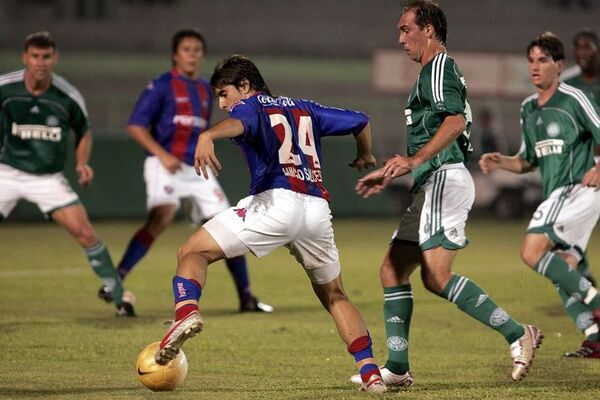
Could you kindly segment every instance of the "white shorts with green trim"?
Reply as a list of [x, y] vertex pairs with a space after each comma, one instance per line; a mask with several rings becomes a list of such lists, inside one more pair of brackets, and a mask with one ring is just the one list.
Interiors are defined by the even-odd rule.
[[19, 200], [24, 199], [37, 205], [42, 212], [46, 214], [69, 205], [79, 202], [79, 197], [73, 190], [68, 181], [61, 172], [37, 175], [22, 171], [6, 164], [0, 163], [0, 215], [4, 217], [8, 216]]
[[586, 248], [592, 232], [600, 216], [600, 191], [590, 187], [585, 187], [578, 184], [560, 187], [554, 190], [547, 199], [542, 202], [535, 211], [527, 229], [527, 233], [542, 233], [548, 236], [556, 246], [568, 252], [577, 258], [581, 259], [581, 254]]
[[419, 192], [414, 195], [412, 203], [402, 216], [399, 226], [393, 235], [391, 239], [418, 243], [422, 251], [441, 246], [450, 250], [463, 249], [468, 243], [465, 233], [465, 228], [468, 215], [474, 201], [474, 185], [470, 174], [462, 163], [444, 165], [429, 177]]
[[328, 202], [322, 198], [294, 192], [286, 189], [273, 189], [243, 199], [235, 206], [218, 214], [202, 226], [204, 227], [220, 246], [227, 258], [239, 256], [250, 251], [260, 258], [279, 247], [286, 246], [304, 268], [311, 281], [317, 284], [325, 284], [336, 278], [340, 273], [339, 255], [334, 239], [331, 213]]

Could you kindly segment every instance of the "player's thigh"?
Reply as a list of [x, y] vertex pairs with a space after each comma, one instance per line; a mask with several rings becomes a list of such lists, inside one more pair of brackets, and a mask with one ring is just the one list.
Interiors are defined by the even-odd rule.
[[540, 204], [534, 213], [527, 230], [528, 233], [537, 233], [546, 235], [556, 245], [562, 249], [573, 253], [576, 258], [580, 259], [582, 253], [586, 248], [593, 230], [600, 216], [600, 191], [579, 185], [570, 185], [555, 190], [545, 201]]
[[212, 235], [204, 228], [201, 228], [187, 239], [180, 248], [178, 253], [178, 257], [184, 257], [191, 253], [200, 253], [207, 259], [209, 263], [223, 258], [226, 256], [222, 248]]
[[62, 173], [38, 175], [24, 173], [21, 181], [23, 198], [37, 205], [43, 213], [48, 215], [52, 214], [57, 210], [76, 204], [80, 204], [78, 196]]
[[148, 210], [161, 205], [174, 205], [178, 208], [180, 205], [180, 199], [181, 195], [177, 192], [178, 186], [176, 183], [176, 174], [172, 174], [162, 165], [158, 157], [150, 156], [144, 160], [144, 178], [146, 186], [146, 194], [147, 198], [146, 203]]
[[10, 213], [20, 198], [22, 198], [21, 187], [21, 182], [22, 178], [19, 173], [19, 171], [7, 165], [0, 163], [0, 218], [6, 218]]
[[419, 242], [422, 250], [426, 250], [441, 246], [449, 250], [463, 249], [468, 243], [465, 232], [466, 221], [474, 200], [474, 184], [469, 172], [464, 166], [455, 168], [441, 169], [432, 174], [424, 186], [425, 198], [421, 214], [419, 232]]
[[333, 227], [331, 221], [332, 217], [330, 209], [326, 200], [314, 196], [302, 195], [304, 198], [304, 212], [305, 217], [298, 234], [292, 242], [287, 245], [291, 252], [303, 267], [313, 283], [322, 284], [330, 282], [339, 276], [341, 269], [339, 259], [339, 253], [335, 243]]
[[295, 236], [299, 226], [298, 220], [303, 214], [303, 206], [296, 193], [283, 189], [275, 189], [244, 198], [236, 205], [218, 214], [206, 223], [203, 226], [219, 244], [228, 258], [244, 254], [249, 250], [258, 257], [262, 257], [276, 248], [291, 242]]

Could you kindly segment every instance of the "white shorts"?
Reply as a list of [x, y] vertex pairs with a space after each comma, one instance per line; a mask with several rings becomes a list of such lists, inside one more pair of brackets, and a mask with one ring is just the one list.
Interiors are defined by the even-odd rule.
[[24, 199], [37, 205], [43, 213], [48, 214], [56, 210], [70, 205], [79, 202], [78, 195], [73, 190], [67, 180], [61, 172], [37, 175], [22, 171], [0, 162], [0, 215], [6, 218], [20, 199]]
[[402, 216], [399, 226], [392, 236], [392, 240], [400, 240], [418, 243], [422, 251], [441, 246], [446, 249], [453, 250], [464, 248], [468, 243], [465, 233], [465, 228], [468, 215], [474, 201], [475, 194], [473, 181], [470, 174], [462, 163], [444, 165], [429, 177], [419, 192], [414, 195], [412, 203]]
[[236, 257], [250, 251], [260, 258], [278, 247], [286, 246], [304, 268], [311, 281], [317, 284], [325, 284], [336, 278], [340, 273], [339, 255], [334, 239], [331, 213], [328, 202], [322, 198], [298, 193], [285, 189], [273, 189], [243, 199], [235, 206], [217, 215], [203, 226], [207, 230], [220, 246], [227, 258]]
[[231, 206], [219, 183], [209, 169], [209, 180], [196, 174], [194, 167], [182, 163], [180, 168], [175, 174], [171, 174], [161, 163], [157, 156], [148, 156], [144, 164], [144, 178], [146, 183], [147, 205], [148, 210], [160, 205], [172, 204], [179, 208], [181, 198], [190, 198], [193, 204], [192, 213], [192, 221], [198, 223], [208, 219]]
[[592, 232], [600, 215], [600, 192], [591, 187], [584, 187], [578, 184], [564, 186], [554, 190], [547, 199], [542, 202], [535, 211], [527, 229], [527, 233], [545, 233], [555, 245], [568, 252], [577, 258], [581, 260], [581, 252], [585, 251]]

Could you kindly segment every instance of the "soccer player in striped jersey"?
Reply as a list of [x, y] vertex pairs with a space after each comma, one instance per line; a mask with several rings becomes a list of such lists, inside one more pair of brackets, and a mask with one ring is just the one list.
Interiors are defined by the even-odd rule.
[[[217, 179], [212, 175], [207, 179], [199, 179], [193, 168], [194, 150], [199, 137], [209, 126], [212, 107], [212, 92], [209, 83], [198, 75], [206, 49], [206, 43], [200, 32], [194, 29], [181, 29], [175, 33], [172, 39], [172, 70], [162, 74], [150, 82], [139, 98], [130, 117], [127, 129], [130, 134], [148, 153], [144, 163], [144, 177], [146, 184], [148, 216], [146, 222], [132, 237], [118, 267], [120, 278], [124, 279], [149, 250], [155, 240], [173, 220], [180, 205], [180, 198], [189, 198], [192, 204], [192, 217], [194, 223], [202, 223], [229, 207], [229, 202]], [[251, 291], [245, 256], [226, 258], [226, 264], [236, 285], [241, 312], [272, 312], [273, 308], [269, 305], [258, 301]], [[98, 296], [108, 301], [113, 297], [105, 287], [101, 287]]]
[[195, 165], [197, 172], [206, 177], [222, 168], [214, 152], [213, 139], [229, 138], [239, 145], [245, 156], [251, 175], [250, 196], [243, 199], [235, 206], [217, 215], [186, 241], [178, 251], [178, 267], [173, 282], [176, 320], [162, 341], [156, 357], [158, 363], [163, 364], [175, 357], [183, 343], [202, 329], [203, 322], [198, 312], [198, 301], [205, 285], [208, 265], [221, 258], [238, 256], [251, 252], [260, 258], [280, 246], [286, 246], [304, 268], [312, 284], [313, 290], [332, 317], [341, 336], [359, 369], [362, 389], [379, 394], [386, 390], [373, 356], [370, 337], [360, 313], [349, 300], [343, 288], [338, 251], [335, 244], [328, 199], [329, 194], [323, 183], [321, 138], [328, 136], [352, 135], [357, 143], [357, 156], [350, 165], [361, 170], [376, 164], [371, 149], [371, 134], [368, 116], [360, 112], [323, 106], [312, 101], [273, 96], [255, 64], [244, 56], [232, 56], [217, 65], [211, 79], [221, 108], [229, 111], [229, 117], [201, 134], [196, 148]]
[[[396, 156], [386, 162], [385, 166], [360, 179], [356, 187], [358, 193], [366, 197], [380, 192], [396, 177], [411, 173], [414, 179], [412, 203], [402, 217], [380, 269], [380, 276], [384, 294], [384, 319], [387, 338], [388, 359], [381, 371], [384, 382], [389, 385], [409, 386], [413, 383], [409, 363], [409, 331], [413, 307], [413, 295], [409, 278], [419, 264], [424, 285], [431, 292], [452, 302], [463, 312], [501, 334], [510, 346], [513, 364], [512, 379], [518, 381], [526, 375], [543, 336], [535, 326], [519, 324], [473, 281], [451, 271], [456, 252], [468, 244], [465, 232], [466, 221], [474, 199], [474, 188], [471, 176], [464, 164], [471, 149], [469, 138], [471, 119], [465, 80], [456, 63], [446, 52], [447, 23], [443, 10], [431, 0], [410, 1], [403, 9], [398, 25], [400, 44], [411, 59], [421, 65], [420, 73], [409, 97], [405, 112], [407, 128], [408, 156]], [[350, 379], [356, 381], [356, 375]]]
[[6, 218], [20, 199], [25, 199], [36, 204], [42, 212], [66, 228], [84, 249], [92, 269], [114, 293], [114, 302], [119, 316], [134, 316], [133, 295], [124, 289], [106, 246], [96, 235], [83, 206], [62, 173], [67, 155], [69, 131], [73, 130], [76, 141], [75, 157], [78, 182], [83, 186], [91, 184], [94, 175], [89, 163], [92, 140], [89, 118], [83, 98], [78, 90], [53, 71], [58, 59], [57, 45], [47, 32], [37, 32], [26, 37], [22, 59], [26, 69], [0, 76], [0, 128], [4, 137], [0, 152], [0, 220]]
[[498, 168], [517, 173], [525, 173], [539, 166], [541, 174], [545, 200], [538, 206], [531, 220], [521, 246], [521, 257], [526, 264], [555, 284], [567, 311], [586, 338], [580, 349], [566, 355], [590, 358], [600, 358], [599, 322], [600, 314], [600, 297], [595, 287], [578, 271], [577, 266], [586, 247], [593, 229], [600, 215], [600, 166], [594, 162], [594, 141], [600, 142], [600, 121], [598, 105], [587, 97], [584, 92], [559, 80], [559, 75], [563, 68], [564, 48], [559, 38], [552, 33], [546, 32], [534, 39], [527, 48], [528, 67], [532, 83], [538, 91], [524, 100], [521, 107], [522, 146], [516, 156], [506, 156], [499, 153], [486, 153], [480, 159], [481, 168], [485, 175]]

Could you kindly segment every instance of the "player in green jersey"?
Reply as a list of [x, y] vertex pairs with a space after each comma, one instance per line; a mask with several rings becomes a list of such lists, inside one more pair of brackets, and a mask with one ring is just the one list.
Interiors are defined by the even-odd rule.
[[88, 163], [92, 144], [90, 126], [84, 101], [78, 90], [61, 77], [52, 72], [58, 59], [57, 45], [46, 31], [30, 34], [26, 39], [22, 59], [26, 69], [0, 76], [0, 130], [4, 136], [0, 152], [0, 220], [6, 218], [20, 199], [25, 199], [37, 205], [41, 211], [66, 228], [84, 249], [93, 270], [116, 294], [114, 302], [119, 316], [134, 316], [133, 295], [124, 289], [105, 244], [99, 240], [77, 195], [72, 189], [62, 173], [67, 154], [69, 132], [73, 129], [76, 139], [76, 169], [79, 185], [90, 185], [94, 175]]
[[451, 272], [453, 262], [458, 250], [466, 246], [465, 224], [474, 199], [474, 188], [472, 179], [464, 164], [470, 150], [469, 135], [471, 120], [465, 80], [456, 63], [446, 52], [446, 18], [439, 6], [430, 0], [410, 1], [403, 10], [398, 25], [400, 44], [411, 59], [421, 65], [421, 71], [409, 97], [405, 112], [407, 127], [408, 156], [397, 155], [388, 161], [384, 167], [361, 178], [356, 185], [357, 192], [365, 197], [378, 193], [396, 177], [412, 173], [414, 180], [413, 201], [402, 217], [380, 269], [380, 276], [384, 294], [384, 317], [387, 339], [388, 359], [381, 371], [384, 382], [389, 385], [407, 386], [412, 383], [409, 366], [408, 339], [413, 306], [413, 295], [409, 278], [419, 264], [425, 288], [435, 294], [453, 302], [464, 312], [502, 335], [510, 346], [513, 363], [512, 378], [519, 381], [526, 375], [543, 336], [540, 330], [533, 326], [519, 324], [501, 308], [472, 280]]
[[578, 270], [577, 266], [587, 245], [592, 231], [600, 215], [600, 166], [596, 165], [593, 156], [594, 140], [600, 143], [600, 121], [598, 105], [587, 97], [584, 92], [559, 80], [559, 75], [563, 68], [564, 48], [559, 38], [550, 32], [541, 34], [527, 46], [528, 67], [531, 80], [538, 91], [522, 103], [521, 112], [522, 146], [518, 154], [514, 156], [506, 156], [499, 153], [487, 153], [480, 158], [480, 166], [485, 175], [498, 168], [517, 173], [525, 173], [539, 166], [544, 193], [544, 200], [534, 213], [521, 246], [521, 257], [526, 264], [555, 284], [569, 314], [587, 337], [580, 349], [566, 355], [590, 358], [600, 358], [599, 322], [600, 314], [600, 298], [596, 289]]

